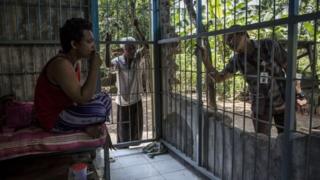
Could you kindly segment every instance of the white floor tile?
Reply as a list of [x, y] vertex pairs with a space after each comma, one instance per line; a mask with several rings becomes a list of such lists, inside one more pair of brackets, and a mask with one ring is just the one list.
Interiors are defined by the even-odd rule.
[[134, 149], [126, 149], [112, 150], [108, 152], [110, 152], [110, 156], [113, 157], [125, 156], [129, 155], [134, 154], [142, 153], [142, 149], [140, 148], [136, 148]]
[[167, 180], [202, 180], [202, 178], [198, 177], [194, 174], [191, 172], [187, 170], [180, 170], [182, 171], [171, 172], [173, 173], [162, 174], [163, 177]]
[[137, 165], [147, 164], [149, 163], [147, 159], [145, 158], [143, 154], [138, 154], [134, 155], [126, 156], [116, 158], [116, 162], [117, 160], [121, 165], [123, 168], [132, 166]]
[[148, 178], [136, 179], [139, 180], [165, 180], [165, 178], [160, 175], [159, 176], [147, 177]]
[[110, 151], [111, 156], [115, 158], [115, 162], [110, 163], [111, 175], [111, 180], [199, 180], [202, 179], [198, 177], [190, 171], [182, 164], [177, 160], [173, 158], [170, 154], [166, 154], [155, 156], [154, 158], [150, 158], [145, 154], [142, 153], [141, 149], [137, 148], [138, 149], [123, 149], [116, 151]]
[[114, 162], [110, 162], [110, 168], [111, 170], [116, 169], [123, 168], [123, 167], [119, 161], [119, 158], [115, 158], [115, 161]]
[[162, 161], [152, 162], [151, 164], [154, 168], [160, 172], [160, 174], [172, 172], [185, 169], [185, 168], [181, 163], [174, 159], [169, 159], [171, 160], [166, 160]]
[[166, 160], [170, 160], [175, 159], [169, 154], [161, 154], [163, 155], [158, 155], [153, 158], [149, 158], [146, 154], [145, 156], [148, 161], [152, 162], [156, 162]]
[[122, 168], [111, 171], [111, 178], [112, 180], [133, 179], [140, 179], [149, 177], [158, 176], [160, 175], [158, 171], [157, 171], [149, 164], [142, 164], [144, 165], [129, 166], [131, 167]]

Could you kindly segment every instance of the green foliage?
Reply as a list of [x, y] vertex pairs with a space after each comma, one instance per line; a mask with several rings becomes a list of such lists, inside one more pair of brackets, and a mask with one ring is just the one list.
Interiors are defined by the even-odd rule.
[[[288, 8], [289, 0], [227, 0], [210, 0], [208, 1], [202, 0], [203, 8], [202, 15], [204, 28], [210, 32], [228, 28], [234, 24], [245, 25], [280, 19], [288, 17]], [[135, 31], [133, 27], [133, 16], [138, 19], [141, 27], [147, 38], [150, 38], [151, 25], [151, 12], [150, 5], [148, 0], [129, 0], [125, 1], [113, 0], [99, 0], [99, 4], [100, 36], [103, 41], [106, 31], [112, 33], [114, 41], [122, 37], [130, 35], [136, 37]], [[180, 41], [180, 50], [176, 57], [175, 61], [178, 66], [176, 73], [177, 79], [181, 81], [174, 88], [190, 91], [194, 91], [196, 86], [196, 56], [194, 52], [196, 42], [194, 38], [193, 40]], [[170, 25], [175, 28], [175, 32], [181, 37], [194, 34], [196, 33], [196, 28], [192, 21], [186, 6], [182, 0], [174, 1], [170, 1]], [[222, 70], [233, 54], [224, 44], [222, 35], [208, 37], [211, 48], [212, 59], [213, 64], [217, 69]], [[248, 32], [252, 39], [273, 38], [279, 40], [287, 40], [288, 32], [287, 26], [276, 26], [268, 28], [262, 28], [258, 30], [252, 30]], [[242, 77], [236, 76], [234, 80], [232, 79], [224, 84], [217, 86], [217, 93], [221, 95], [226, 95], [226, 97], [232, 97], [234, 91], [238, 93], [243, 90], [244, 82]], [[298, 40], [303, 40], [314, 41], [315, 36], [317, 41], [320, 39], [320, 33], [315, 31], [315, 21], [311, 21], [298, 24]], [[316, 0], [300, 0], [299, 14], [304, 14], [311, 13], [316, 11]], [[309, 64], [306, 56], [298, 65], [298, 69], [303, 69]], [[320, 73], [320, 63], [318, 63], [316, 69]], [[206, 82], [203, 77], [202, 82]], [[206, 88], [204, 83], [202, 88]], [[194, 9], [197, 8], [195, 3]], [[202, 76], [205, 77], [205, 72]], [[204, 67], [202, 67], [204, 73]]]
[[139, 22], [139, 26], [147, 39], [149, 39], [151, 33], [150, 32], [151, 28], [150, 24], [151, 20], [150, 5], [148, 0], [129, 0], [125, 1], [113, 0], [99, 0], [99, 24], [100, 34], [101, 40], [104, 40], [107, 32], [111, 33], [113, 37], [113, 40], [118, 40], [123, 37], [131, 36], [136, 37], [136, 32], [133, 26], [133, 21], [135, 17]]

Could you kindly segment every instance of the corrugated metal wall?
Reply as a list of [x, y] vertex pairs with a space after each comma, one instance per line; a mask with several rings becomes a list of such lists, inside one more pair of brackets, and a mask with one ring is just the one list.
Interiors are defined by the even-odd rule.
[[11, 93], [15, 93], [18, 98], [22, 100], [33, 100], [33, 96], [36, 80], [42, 68], [47, 61], [59, 51], [59, 29], [66, 19], [73, 17], [82, 17], [89, 18], [89, 0], [1, 0], [0, 3], [0, 96]]

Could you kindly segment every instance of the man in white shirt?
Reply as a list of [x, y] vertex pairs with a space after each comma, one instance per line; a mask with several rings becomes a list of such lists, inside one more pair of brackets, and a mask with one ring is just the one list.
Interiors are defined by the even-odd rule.
[[142, 54], [143, 48], [137, 50], [136, 45], [130, 42], [137, 41], [132, 37], [126, 37], [119, 40], [127, 43], [119, 45], [123, 50], [123, 54], [111, 60], [111, 64], [110, 61], [109, 47], [110, 45], [107, 40], [106, 46], [107, 50], [106, 57], [106, 66], [111, 67], [112, 71], [116, 74], [116, 79], [117, 95], [116, 99], [117, 109], [117, 136], [118, 142], [124, 142], [137, 140], [141, 140], [142, 136], [143, 128], [143, 111], [142, 106], [141, 93], [143, 93], [142, 75], [144, 69], [142, 59]]

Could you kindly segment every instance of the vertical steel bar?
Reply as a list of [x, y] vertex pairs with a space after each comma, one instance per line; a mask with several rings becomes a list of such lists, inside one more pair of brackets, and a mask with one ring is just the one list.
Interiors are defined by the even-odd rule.
[[[82, 11], [82, 0], [79, 0], [79, 9], [80, 17], [84, 18], [82, 17], [84, 17]], [[108, 3], [107, 1], [106, 3]]]
[[[197, 108], [198, 128], [198, 138], [197, 136], [198, 141], [197, 143], [198, 149], [197, 147], [198, 152], [197, 157], [197, 162], [200, 167], [202, 164], [201, 160], [202, 156], [202, 103], [203, 105], [202, 98], [202, 58], [198, 52], [198, 54], [196, 58], [197, 62], [197, 82], [196, 86], [197, 90]], [[198, 0], [197, 3], [197, 24], [196, 28], [197, 34], [198, 35], [202, 32], [203, 29], [202, 24], [202, 0]], [[201, 44], [201, 40], [198, 36], [197, 41], [197, 44], [199, 45]]]
[[[269, 129], [268, 134], [268, 141], [267, 158], [267, 180], [270, 178], [270, 174], [271, 156], [271, 138], [272, 130], [271, 132], [272, 126], [272, 118], [273, 114], [272, 110], [273, 98], [270, 99], [269, 110], [269, 114], [268, 125]], [[270, 97], [273, 97], [273, 91], [272, 89], [274, 88], [273, 84], [274, 76], [274, 69], [272, 68], [271, 79], [270, 77], [271, 86], [271, 93]], [[276, 11], [275, 0], [273, 0], [273, 21], [275, 21], [276, 17]], [[274, 66], [275, 60], [274, 53], [275, 49], [273, 44], [271, 59], [272, 57], [272, 67], [275, 67]], [[275, 25], [273, 25], [272, 28], [272, 40], [274, 40], [275, 36]]]
[[[305, 154], [306, 160], [306, 176], [305, 176], [308, 180], [310, 177], [310, 172], [309, 174], [310, 168], [310, 155], [311, 151], [310, 151], [312, 146], [310, 145], [312, 133], [313, 122], [313, 113], [315, 112], [314, 105], [314, 95], [316, 94], [315, 89], [315, 85], [318, 84], [319, 84], [318, 79], [318, 77], [316, 73], [316, 64], [318, 56], [317, 45], [318, 21], [318, 19], [315, 19], [314, 22], [313, 46], [313, 50], [312, 49], [312, 45], [309, 45], [309, 53], [313, 52], [312, 55], [309, 55], [309, 61], [311, 66], [312, 76], [312, 86], [311, 99], [310, 97], [311, 102], [311, 106], [309, 110], [310, 114], [309, 123], [309, 133], [307, 142], [306, 155]], [[317, 1], [317, 6], [316, 4], [317, 9], [316, 12], [320, 11], [319, 10], [319, 1]]]
[[[182, 80], [181, 76], [182, 72], [182, 56], [180, 52], [179, 54], [179, 82], [180, 80], [179, 89], [179, 112], [180, 134], [180, 139], [179, 137], [180, 142], [178, 142], [179, 146], [178, 146], [182, 151], [183, 152], [184, 150], [182, 144], [183, 140], [182, 140], [185, 136], [184, 137], [183, 126], [184, 124], [182, 120], [182, 89], [181, 84]], [[180, 22], [183, 22], [181, 18], [181, 1], [179, 0], [179, 12], [178, 10], [179, 16], [179, 21], [180, 23], [178, 29], [179, 34], [181, 34], [181, 27], [182, 23]], [[181, 44], [183, 43], [181, 42], [180, 42]]]
[[[244, 170], [246, 169], [245, 165], [245, 161], [244, 161], [246, 153], [244, 152], [246, 151], [245, 140], [243, 140], [242, 149], [242, 164], [241, 175], [241, 179], [244, 180], [245, 176]], [[246, 101], [244, 101], [243, 105], [244, 109], [243, 120], [243, 132], [247, 131], [246, 130]], [[248, 0], [245, 0], [245, 24], [247, 27], [248, 23]], [[245, 58], [244, 56], [245, 64], [247, 64], [247, 53], [245, 53]], [[244, 82], [244, 90], [247, 90], [247, 84], [248, 83]], [[247, 69], [245, 65], [245, 76], [247, 76]], [[245, 47], [245, 50], [247, 50], [247, 44]]]
[[15, 11], [15, 15], [14, 13], [15, 19], [15, 39], [19, 40], [19, 30], [17, 29], [21, 29], [17, 26], [19, 26], [19, 21], [18, 23], [19, 19], [18, 21], [18, 14], [19, 16], [17, 5], [18, 7], [17, 2], [17, 0], [15, 2], [15, 9], [14, 7]]
[[63, 24], [62, 19], [62, 4], [61, 0], [59, 0], [59, 23], [61, 28]]
[[49, 40], [53, 40], [53, 32], [52, 17], [52, 13], [51, 0], [48, 0], [49, 14], [49, 25], [50, 29], [49, 36]]
[[41, 20], [41, 2], [42, 1], [38, 0], [38, 26], [39, 36], [39, 40], [43, 39], [42, 38], [42, 28], [41, 25], [42, 27]]
[[[221, 173], [222, 179], [224, 179], [225, 161], [224, 156], [225, 158], [225, 129], [223, 125], [222, 134], [222, 164]], [[223, 112], [222, 125], [226, 124], [225, 123], [225, 116], [226, 110], [225, 112], [226, 106], [226, 83], [224, 80], [223, 85]], [[224, 2], [224, 12], [223, 25], [223, 29], [226, 29], [226, 17], [227, 11], [226, 0]], [[226, 56], [226, 45], [227, 44], [223, 43], [223, 68], [227, 67], [226, 66], [225, 62]]]
[[159, 1], [157, 0], [152, 0], [152, 7], [153, 5], [152, 12], [152, 31], [153, 51], [154, 71], [154, 89], [155, 87], [154, 94], [154, 99], [155, 99], [154, 103], [155, 110], [154, 115], [155, 113], [156, 131], [156, 139], [158, 139], [162, 138], [162, 115], [161, 117], [162, 111], [162, 100], [161, 83], [162, 81], [161, 76], [160, 49], [161, 48], [159, 44], [158, 45], [158, 41], [161, 37], [160, 36], [159, 5]]
[[109, 155], [109, 144], [105, 144], [104, 147], [104, 179], [107, 180], [111, 180], [110, 174], [110, 170]]
[[285, 114], [284, 131], [283, 152], [282, 156], [283, 158], [282, 162], [281, 180], [287, 180], [291, 179], [292, 155], [292, 131], [294, 130], [295, 110], [295, 86], [294, 80], [296, 72], [296, 67], [297, 33], [297, 24], [293, 21], [296, 15], [298, 14], [299, 0], [289, 0], [289, 12], [288, 35], [288, 64], [286, 84], [286, 101]]
[[[95, 40], [96, 47], [96, 51], [99, 52], [100, 46], [99, 41], [100, 43], [99, 30], [99, 24], [98, 7], [98, 0], [90, 0], [90, 14], [91, 20], [93, 27], [93, 32]], [[101, 90], [101, 84], [100, 75], [100, 71], [98, 71], [98, 78], [97, 83], [96, 92], [100, 92]]]
[[10, 33], [9, 28], [10, 27], [8, 23], [8, 14], [9, 16], [8, 11], [8, 9], [6, 0], [3, 0], [3, 4], [4, 12], [3, 12], [5, 16], [4, 17], [4, 25], [6, 25], [4, 30], [6, 39], [8, 40], [12, 39], [10, 37], [11, 33], [10, 35], [9, 31]]
[[[186, 83], [185, 84], [184, 87], [184, 94], [185, 98], [184, 102], [185, 106], [185, 125], [184, 131], [186, 132], [185, 139], [184, 148], [186, 152], [187, 155], [190, 156], [188, 149], [188, 144], [187, 142], [189, 138], [188, 128], [188, 118], [187, 120], [188, 114], [188, 110], [187, 112], [188, 104], [187, 106], [188, 101], [186, 97], [187, 95], [187, 87]], [[187, 79], [187, 46], [188, 40], [184, 40], [184, 51], [183, 49], [184, 55], [184, 72], [185, 82], [188, 80]], [[187, 21], [186, 5], [187, 4], [183, 3], [184, 14], [184, 22]], [[186, 29], [186, 25], [184, 25], [184, 33], [185, 35], [187, 31]]]
[[[256, 114], [255, 117], [251, 117], [254, 118], [255, 118], [255, 134], [254, 153], [254, 171], [253, 175], [254, 179], [256, 177], [257, 165], [257, 155], [258, 137], [258, 128], [260, 123], [266, 123], [261, 120], [260, 119], [259, 115], [260, 107], [259, 108], [260, 100], [260, 75], [261, 71], [260, 69], [261, 53], [260, 34], [260, 28], [258, 28], [258, 32], [257, 39], [259, 43], [258, 43], [257, 62], [257, 75], [256, 73], [257, 87], [256, 102], [255, 110]], [[261, 23], [261, 0], [259, 0], [258, 13], [258, 23]]]
[[69, 18], [72, 18], [72, 0], [69, 0]]
[[[231, 149], [232, 147], [231, 153], [232, 151], [231, 158], [231, 179], [235, 178], [234, 177], [233, 175], [234, 167], [234, 162], [235, 145], [234, 147], [235, 140], [234, 142], [235, 136], [235, 131], [234, 133], [235, 125], [235, 86], [236, 76], [233, 76], [233, 82], [232, 84], [233, 88], [232, 97], [233, 97], [232, 104], [232, 142]], [[234, 11], [233, 16], [234, 20], [233, 20], [235, 25], [236, 23], [236, 10], [237, 12], [236, 3], [237, 3], [236, 0], [233, 1]]]

